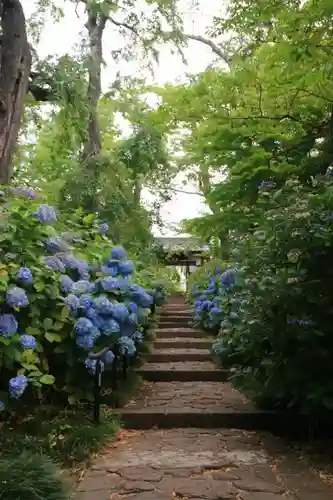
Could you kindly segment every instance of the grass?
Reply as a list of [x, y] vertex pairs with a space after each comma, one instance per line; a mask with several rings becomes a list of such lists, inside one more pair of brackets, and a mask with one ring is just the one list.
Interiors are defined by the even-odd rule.
[[55, 407], [41, 407], [33, 414], [24, 420], [12, 426], [8, 423], [3, 424], [0, 435], [0, 447], [2, 457], [19, 455], [22, 450], [32, 455], [42, 455], [47, 456], [63, 468], [74, 468], [80, 463], [88, 461], [91, 454], [95, 453], [108, 441], [113, 438], [119, 428], [119, 423], [114, 417], [111, 410], [102, 408], [101, 417], [101, 422], [98, 426], [93, 422], [90, 409], [82, 407], [58, 411]]
[[23, 451], [20, 455], [13, 457], [0, 459], [0, 499], [3, 500], [68, 500], [69, 496], [69, 489], [65, 484], [56, 466], [49, 460], [42, 456], [33, 456]]

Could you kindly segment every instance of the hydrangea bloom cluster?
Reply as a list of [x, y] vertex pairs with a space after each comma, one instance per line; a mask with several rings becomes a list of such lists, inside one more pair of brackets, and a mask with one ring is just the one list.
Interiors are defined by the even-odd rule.
[[[148, 311], [153, 299], [152, 293], [132, 281], [132, 276], [134, 272], [134, 265], [122, 247], [116, 246], [111, 249], [109, 257], [103, 261], [98, 269], [91, 269], [85, 261], [78, 260], [68, 252], [56, 252], [48, 258], [57, 259], [64, 265], [64, 270], [58, 267], [58, 271], [63, 274], [60, 278], [60, 288], [64, 296], [64, 303], [68, 308], [73, 319], [76, 344], [81, 349], [90, 352], [106, 345], [115, 346], [118, 342], [120, 352], [125, 355], [132, 356], [136, 353], [136, 344], [143, 340], [143, 335], [139, 326], [145, 323]], [[112, 349], [103, 354], [103, 367], [113, 362], [115, 356]], [[85, 365], [89, 372], [96, 373], [96, 360], [87, 357]], [[162, 287], [159, 292], [162, 299], [163, 292]], [[53, 244], [52, 250], [56, 248]]]
[[[44, 227], [58, 220], [55, 209], [39, 200], [32, 212], [34, 224], [41, 228], [41, 234], [45, 235], [39, 245], [43, 255], [36, 253], [38, 260], [54, 272], [46, 275], [57, 281], [56, 275], [58, 274], [58, 288], [54, 286], [53, 291], [59, 304], [59, 294], [64, 305], [69, 311], [69, 321], [77, 348], [82, 352], [77, 355], [84, 363], [89, 373], [95, 373], [97, 361], [89, 356], [89, 353], [102, 350], [101, 363], [101, 370], [114, 362], [116, 352], [128, 356], [133, 356], [136, 352], [137, 346], [143, 339], [142, 326], [146, 324], [150, 306], [155, 295], [155, 302], [164, 301], [163, 287], [149, 291], [133, 281], [134, 265], [120, 245], [110, 249], [109, 256], [102, 261], [91, 265], [83, 258], [77, 258], [73, 250], [74, 245], [86, 244], [80, 236], [70, 233], [56, 234], [52, 228]], [[40, 350], [43, 346], [42, 340], [30, 334], [36, 327], [26, 323], [35, 305], [36, 290], [41, 290], [40, 267], [30, 262], [33, 255], [29, 255], [26, 262], [19, 254], [10, 253], [7, 248], [3, 253], [3, 261], [13, 267], [7, 289], [3, 293], [0, 309], [0, 337], [5, 338], [4, 345], [14, 343], [21, 349], [22, 359], [33, 356], [38, 360]], [[7, 383], [10, 398], [18, 399], [23, 395], [30, 381], [27, 374], [12, 377]], [[42, 197], [25, 188], [14, 193], [34, 201]], [[108, 232], [108, 223], [103, 223], [98, 228], [99, 234], [103, 236]], [[5, 410], [5, 404], [0, 400], [0, 411]], [[16, 260], [21, 263], [15, 268]]]
[[[219, 269], [215, 269], [208, 279], [208, 284], [205, 288], [201, 289], [196, 285], [194, 291], [194, 322], [201, 325], [206, 329], [218, 333], [221, 327], [228, 322], [237, 320], [238, 312], [240, 303], [234, 296], [237, 278], [237, 272], [233, 269], [227, 269], [223, 271]], [[218, 340], [213, 346], [215, 352], [220, 352], [223, 347]]]

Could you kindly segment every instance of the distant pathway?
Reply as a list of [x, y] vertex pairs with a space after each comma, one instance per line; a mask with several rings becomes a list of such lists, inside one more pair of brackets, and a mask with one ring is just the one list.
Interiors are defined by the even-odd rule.
[[124, 431], [121, 441], [112, 442], [96, 460], [91, 470], [86, 473], [78, 489], [77, 500], [232, 500], [333, 500], [333, 490], [325, 484], [286, 448], [281, 441], [266, 433], [247, 430], [254, 427], [256, 411], [252, 404], [227, 382], [227, 372], [216, 368], [210, 358], [210, 341], [201, 331], [189, 328], [190, 312], [182, 299], [173, 299], [163, 308], [153, 352], [149, 361], [139, 370], [145, 380], [140, 394], [121, 411], [126, 428], [131, 430]]

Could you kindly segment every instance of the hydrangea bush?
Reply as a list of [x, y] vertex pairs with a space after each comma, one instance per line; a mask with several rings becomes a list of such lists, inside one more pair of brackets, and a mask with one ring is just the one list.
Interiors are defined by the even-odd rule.
[[233, 318], [222, 319], [219, 336], [214, 348], [224, 366], [233, 366], [237, 369], [234, 381], [239, 387], [248, 391], [260, 405], [270, 408], [291, 409], [312, 413], [333, 409], [333, 366], [331, 360], [333, 352], [333, 340], [331, 329], [333, 310], [332, 280], [333, 276], [333, 205], [331, 172], [327, 176], [315, 179], [305, 187], [296, 179], [291, 179], [278, 190], [272, 181], [261, 184], [259, 191], [259, 198], [251, 215], [255, 223], [247, 234], [235, 234], [233, 242], [235, 266], [239, 267], [240, 283], [234, 296], [239, 306], [238, 315]]
[[192, 282], [189, 290], [188, 299], [192, 302], [194, 309], [194, 315], [193, 320], [196, 325], [215, 334], [219, 332], [220, 326], [222, 321], [234, 321], [238, 315], [238, 303], [234, 296], [239, 285], [239, 276], [235, 269], [228, 268], [223, 270], [219, 267], [215, 267], [217, 262], [210, 262], [193, 272], [191, 278]]
[[144, 336], [144, 330], [153, 300], [160, 304], [164, 299], [163, 288], [157, 287], [148, 291], [138, 282], [133, 282], [134, 264], [122, 247], [112, 245], [107, 237], [108, 227], [105, 222], [101, 224], [93, 215], [85, 216], [79, 211], [72, 216], [69, 224], [65, 224], [53, 208], [31, 190], [21, 189], [14, 192], [1, 192], [0, 307], [0, 343], [1, 355], [0, 410], [11, 406], [16, 400], [32, 396], [42, 398], [46, 386], [52, 388], [53, 393], [65, 393], [71, 403], [92, 397], [92, 376], [96, 367], [96, 360], [90, 359], [89, 354], [103, 349], [102, 368], [113, 363], [115, 352], [132, 357]]

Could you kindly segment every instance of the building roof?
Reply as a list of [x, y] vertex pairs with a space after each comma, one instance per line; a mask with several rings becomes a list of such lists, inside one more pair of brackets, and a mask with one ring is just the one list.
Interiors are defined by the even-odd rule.
[[199, 239], [192, 237], [157, 237], [156, 241], [161, 244], [164, 250], [168, 252], [201, 252], [205, 251], [209, 249], [208, 245], [203, 244]]

